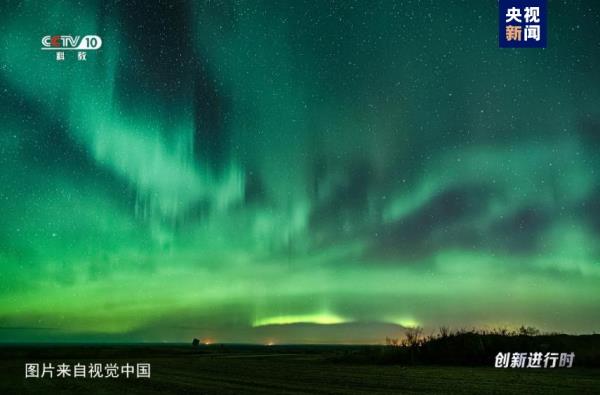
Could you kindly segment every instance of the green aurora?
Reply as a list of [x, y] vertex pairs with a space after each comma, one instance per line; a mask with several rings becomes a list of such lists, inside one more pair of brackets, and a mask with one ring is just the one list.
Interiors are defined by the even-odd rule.
[[[550, 331], [593, 332], [600, 327], [600, 3], [590, 1], [549, 2], [548, 49], [498, 49], [496, 1], [342, 1], [128, 2], [10, 1], [0, 4], [0, 341], [189, 341], [192, 337], [221, 342], [379, 342], [409, 326], [489, 327], [531, 325]], [[39, 45], [43, 35], [100, 35], [104, 45], [84, 62], [68, 56], [62, 63]]]

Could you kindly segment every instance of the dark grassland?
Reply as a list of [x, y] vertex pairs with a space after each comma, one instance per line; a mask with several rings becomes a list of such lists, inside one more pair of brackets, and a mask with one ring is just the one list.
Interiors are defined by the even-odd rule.
[[[388, 354], [391, 348], [380, 346], [270, 346], [216, 345], [193, 348], [187, 345], [55, 345], [6, 345], [0, 347], [0, 394], [74, 393], [91, 394], [339, 394], [566, 394], [600, 394], [600, 369], [576, 367], [569, 369], [494, 369], [492, 358], [487, 366], [464, 366], [404, 365], [389, 362], [389, 358], [379, 359], [373, 356]], [[25, 362], [81, 364], [98, 363], [124, 363], [150, 362], [152, 369], [150, 379], [122, 378], [84, 379], [80, 378], [24, 379], [24, 366]]]

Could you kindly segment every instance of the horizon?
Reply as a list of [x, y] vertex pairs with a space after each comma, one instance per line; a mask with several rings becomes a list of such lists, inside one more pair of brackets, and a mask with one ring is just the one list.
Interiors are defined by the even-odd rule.
[[[324, 341], [316, 339], [308, 340], [302, 338], [289, 341], [285, 340], [281, 341], [272, 336], [266, 336], [262, 338], [254, 337], [254, 340], [246, 339], [234, 339], [220, 338], [213, 336], [203, 336], [199, 333], [190, 335], [186, 340], [180, 339], [166, 340], [135, 340], [129, 339], [124, 335], [110, 336], [81, 333], [76, 335], [76, 340], [58, 335], [54, 337], [49, 336], [42, 340], [3, 340], [0, 336], [0, 344], [31, 345], [51, 344], [62, 345], [154, 345], [184, 345], [189, 346], [194, 339], [199, 341], [198, 347], [206, 347], [218, 345], [252, 345], [269, 347], [274, 346], [309, 346], [314, 345], [333, 346], [337, 345], [354, 346], [371, 346], [386, 345], [388, 339], [405, 339], [407, 331], [418, 330], [420, 339], [440, 337], [445, 330], [451, 337], [466, 334], [511, 336], [593, 336], [600, 335], [598, 332], [570, 332], [550, 331], [526, 325], [515, 327], [500, 326], [496, 327], [458, 327], [454, 328], [443, 326], [437, 328], [407, 327], [395, 326], [396, 331], [390, 331], [383, 337], [352, 338], [341, 341]], [[317, 327], [321, 325], [307, 322], [290, 325], [286, 324], [267, 325], [279, 331], [294, 327], [302, 329], [308, 326]], [[0, 327], [0, 334], [4, 331], [35, 331], [36, 328]], [[366, 324], [358, 322], [353, 323], [325, 324], [333, 329], [342, 326]], [[389, 323], [382, 323], [372, 322], [368, 324], [385, 324], [389, 329]], [[60, 328], [46, 328], [45, 330], [57, 330]]]
[[[338, 343], [286, 343], [264, 342], [222, 341], [204, 342], [199, 338], [194, 338], [191, 340], [199, 340], [198, 345], [193, 345], [191, 341], [71, 341], [67, 340], [63, 341], [53, 341], [43, 340], [31, 342], [7, 341], [0, 341], [0, 345], [31, 346], [45, 345], [68, 346], [92, 345], [97, 346], [178, 346], [189, 348], [208, 348], [220, 346], [243, 346], [273, 348], [280, 347], [310, 346], [319, 347], [337, 346], [358, 347], [368, 347], [372, 346], [409, 347], [400, 343], [397, 345], [387, 344], [386, 339], [377, 343], [362, 343], [358, 342]], [[591, 336], [600, 336], [600, 333], [572, 333], [542, 332], [534, 334], [523, 334], [513, 331], [504, 334], [494, 331], [484, 331], [469, 329], [470, 330], [459, 329], [458, 331], [450, 333], [447, 337], [466, 335], [516, 337], [522, 336], [535, 337], [545, 337], [566, 336], [570, 337]], [[419, 337], [425, 342], [429, 341], [430, 336], [434, 339], [443, 337], [438, 333], [424, 333]]]

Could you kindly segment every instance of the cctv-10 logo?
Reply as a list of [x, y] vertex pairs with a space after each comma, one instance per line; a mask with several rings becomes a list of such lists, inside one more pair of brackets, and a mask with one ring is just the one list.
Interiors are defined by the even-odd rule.
[[77, 51], [77, 60], [87, 60], [87, 55], [86, 51], [100, 49], [102, 45], [102, 39], [97, 35], [74, 36], [68, 35], [47, 35], [42, 38], [41, 42], [43, 46], [42, 50], [56, 51], [56, 60], [61, 61], [65, 59], [65, 51]]
[[43, 50], [98, 50], [102, 45], [102, 39], [96, 35], [87, 35], [82, 38], [81, 36], [59, 35], [52, 36], [44, 36], [42, 39]]

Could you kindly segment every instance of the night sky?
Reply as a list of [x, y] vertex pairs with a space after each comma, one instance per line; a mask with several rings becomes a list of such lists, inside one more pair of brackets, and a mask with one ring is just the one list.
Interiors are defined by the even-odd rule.
[[[600, 2], [550, 0], [547, 49], [499, 49], [496, 1], [289, 1], [147, 1], [133, 2], [5, 1], [0, 4], [0, 341], [191, 341], [192, 337], [214, 342], [380, 342], [409, 326], [467, 328], [535, 326], [543, 330], [580, 333], [600, 330]], [[103, 47], [79, 62], [72, 50], [61, 63], [51, 51], [41, 51], [41, 37], [55, 34], [102, 36]]]

